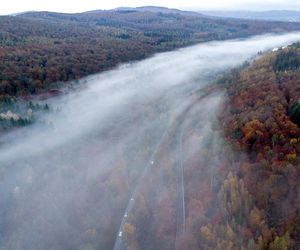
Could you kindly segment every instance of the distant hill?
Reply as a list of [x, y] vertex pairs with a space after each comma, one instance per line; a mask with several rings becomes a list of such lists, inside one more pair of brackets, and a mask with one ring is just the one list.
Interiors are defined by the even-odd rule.
[[231, 18], [248, 19], [262, 20], [273, 21], [295, 22], [300, 22], [300, 12], [298, 11], [282, 10], [276, 10], [272, 11], [257, 12], [251, 11], [200, 11], [200, 13], [210, 16], [221, 17]]
[[203, 16], [203, 15], [197, 12], [188, 11], [184, 11], [177, 9], [172, 9], [164, 7], [150, 6], [144, 6], [142, 7], [133, 8], [131, 7], [123, 7], [117, 8], [114, 10], [123, 12], [121, 11], [144, 12], [150, 12], [166, 14], [178, 14], [182, 15], [182, 14], [186, 15], [195, 16]]
[[9, 16], [17, 16], [28, 13], [35, 12], [33, 11], [26, 11], [22, 12], [19, 12], [10, 14]]
[[21, 13], [16, 16], [0, 16], [0, 94], [17, 95], [33, 94], [55, 88], [70, 80], [75, 80], [87, 75], [97, 73], [111, 68], [121, 63], [142, 59], [154, 53], [170, 50], [206, 41], [240, 38], [266, 33], [275, 32], [300, 31], [300, 23], [274, 22], [209, 17], [193, 12], [149, 6], [137, 8], [120, 8], [112, 10], [101, 10], [72, 14], [49, 12], [31, 12]]

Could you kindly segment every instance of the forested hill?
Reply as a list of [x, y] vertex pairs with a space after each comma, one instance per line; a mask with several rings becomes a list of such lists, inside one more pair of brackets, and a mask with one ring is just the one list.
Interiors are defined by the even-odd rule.
[[[224, 239], [238, 245], [237, 241], [238, 237], [227, 238], [218, 233], [221, 226], [230, 228], [232, 235], [242, 234], [245, 239], [251, 240], [254, 247], [249, 249], [300, 249], [300, 196], [299, 192], [300, 168], [300, 72], [300, 45], [299, 43], [272, 53], [268, 53], [249, 66], [241, 70], [235, 70], [218, 82], [225, 88], [228, 94], [228, 101], [220, 119], [226, 140], [235, 150], [234, 162], [237, 167], [228, 176], [224, 181], [223, 188], [227, 188], [227, 200], [224, 204], [231, 218], [219, 214], [219, 226], [209, 226], [211, 236], [206, 244], [212, 249]], [[207, 237], [204, 233], [209, 228], [204, 225], [202, 237]], [[245, 189], [242, 191], [236, 190], [235, 186]], [[243, 220], [239, 219], [240, 214], [244, 214]], [[236, 191], [239, 197], [236, 201]], [[231, 188], [227, 187], [230, 182]]]
[[0, 94], [17, 95], [35, 94], [45, 90], [58, 88], [64, 82], [109, 69], [120, 63], [144, 58], [156, 52], [165, 51], [205, 41], [227, 39], [260, 34], [268, 32], [283, 32], [295, 30], [300, 30], [300, 24], [294, 23], [285, 23], [209, 18], [193, 12], [186, 12], [155, 7], [146, 7], [137, 9], [124, 8], [107, 11], [96, 11], [74, 14], [69, 14], [45, 12], [35, 12], [25, 13], [15, 16], [0, 16]]

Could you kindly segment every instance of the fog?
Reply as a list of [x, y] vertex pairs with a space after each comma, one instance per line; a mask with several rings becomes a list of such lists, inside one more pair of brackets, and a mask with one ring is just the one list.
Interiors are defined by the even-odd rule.
[[[201, 151], [208, 139], [219, 140], [219, 135], [212, 135], [211, 126], [226, 95], [220, 92], [206, 95], [203, 90], [225, 71], [240, 65], [246, 60], [256, 56], [258, 52], [289, 44], [300, 39], [300, 33], [261, 36], [248, 39], [205, 43], [171, 52], [158, 54], [146, 60], [121, 65], [114, 70], [82, 79], [75, 90], [64, 95], [46, 100], [52, 111], [38, 117], [36, 123], [30, 126], [1, 135], [0, 142], [0, 249], [56, 249], [112, 249], [117, 238], [116, 249], [123, 245], [123, 237], [119, 235], [126, 220], [125, 214], [136, 206], [132, 199], [142, 189], [145, 176], [150, 175], [154, 166], [162, 168], [179, 160], [177, 146], [184, 145], [186, 155], [180, 161], [190, 161], [195, 153]], [[201, 120], [200, 130], [204, 138], [184, 140], [186, 133], [184, 127]], [[172, 140], [173, 150], [162, 150], [165, 140]], [[164, 183], [160, 180], [154, 188], [163, 190]], [[213, 164], [208, 173], [213, 183]], [[160, 156], [160, 151], [169, 154]], [[157, 165], [158, 158], [163, 162]], [[185, 162], [179, 165], [184, 169]]]

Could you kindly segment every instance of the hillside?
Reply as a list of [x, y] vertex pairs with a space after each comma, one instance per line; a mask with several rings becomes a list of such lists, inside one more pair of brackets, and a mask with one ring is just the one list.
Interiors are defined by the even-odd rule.
[[[300, 206], [299, 185], [300, 171], [299, 167], [300, 147], [300, 111], [299, 107], [300, 87], [300, 44], [295, 44], [285, 49], [281, 49], [277, 52], [269, 53], [260, 58], [249, 66], [241, 70], [233, 72], [219, 81], [225, 88], [228, 94], [228, 99], [223, 114], [220, 119], [226, 140], [235, 150], [236, 154], [233, 158], [237, 166], [233, 172], [237, 182], [242, 182], [247, 194], [242, 199], [245, 204], [254, 203], [254, 208], [248, 213], [248, 225], [243, 220], [239, 221], [238, 212], [231, 213], [232, 220], [228, 224], [233, 230], [234, 234], [238, 234], [238, 228], [244, 228], [244, 237], [249, 237], [252, 231], [253, 242], [257, 243], [260, 249], [299, 249], [300, 245]], [[233, 205], [234, 199], [233, 193], [237, 191], [233, 189], [229, 195]], [[226, 225], [227, 218], [221, 216], [221, 224]], [[240, 206], [239, 209], [244, 211], [250, 208]], [[209, 242], [210, 246], [215, 246], [216, 242]], [[231, 206], [231, 211], [239, 211]], [[232, 179], [232, 172], [228, 178]], [[216, 239], [220, 236], [215, 235]]]
[[119, 9], [108, 11], [96, 11], [74, 14], [69, 14], [45, 12], [34, 12], [24, 13], [17, 16], [0, 16], [0, 95], [6, 94], [15, 96], [39, 93], [51, 89], [57, 89], [64, 82], [81, 78], [85, 76], [112, 68], [120, 63], [127, 62], [144, 58], [156, 52], [166, 51], [205, 41], [229, 39], [254, 35], [270, 32], [284, 32], [300, 29], [300, 24], [292, 23], [278, 23], [254, 21], [246, 21], [209, 18], [196, 13], [165, 9], [154, 7], [146, 7], [137, 9]]

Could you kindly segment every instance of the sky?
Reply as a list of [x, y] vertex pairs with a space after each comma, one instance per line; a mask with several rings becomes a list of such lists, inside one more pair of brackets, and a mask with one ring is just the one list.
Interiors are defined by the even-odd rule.
[[27, 11], [41, 11], [43, 10], [72, 13], [98, 9], [110, 9], [118, 7], [132, 7], [145, 6], [149, 5], [169, 7], [190, 10], [268, 10], [281, 9], [300, 10], [300, 0], [263, 0], [265, 1], [257, 0], [203, 0], [49, 0], [45, 1], [41, 0], [1, 0], [0, 9], [0, 14], [9, 14]]

